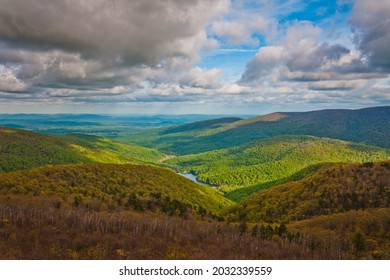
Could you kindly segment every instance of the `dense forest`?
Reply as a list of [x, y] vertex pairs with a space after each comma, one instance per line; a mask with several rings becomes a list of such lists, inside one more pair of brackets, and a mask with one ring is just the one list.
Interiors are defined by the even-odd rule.
[[108, 164], [86, 164], [82, 165], [46, 166], [41, 168], [0, 174], [0, 194], [33, 197], [39, 196], [56, 198], [59, 205], [73, 204], [79, 207], [98, 211], [102, 209], [117, 210], [157, 210], [172, 213], [177, 210], [180, 215], [191, 214], [191, 211], [216, 214], [232, 203], [220, 194], [216, 190], [199, 185], [167, 169], [144, 165]]
[[327, 138], [321, 138], [310, 136], [280, 136], [274, 138], [257, 141], [252, 143], [227, 149], [217, 150], [209, 152], [192, 155], [180, 156], [170, 159], [164, 162], [182, 171], [188, 171], [196, 174], [199, 179], [213, 185], [224, 186], [223, 190], [230, 190], [226, 187], [239, 187], [268, 182], [292, 175], [311, 165], [322, 163], [335, 162], [365, 162], [378, 161], [390, 159], [390, 151], [385, 149]]
[[271, 187], [283, 184], [289, 182], [297, 181], [315, 174], [319, 171], [333, 165], [338, 165], [335, 163], [321, 163], [317, 164], [311, 165], [297, 172], [292, 175], [285, 177], [272, 181], [261, 183], [256, 184], [246, 187], [239, 188], [225, 193], [225, 197], [233, 201], [238, 202], [250, 197], [255, 193], [259, 192]]
[[271, 223], [278, 222], [285, 222], [303, 220], [312, 218], [316, 216], [340, 213], [352, 210], [361, 210], [379, 208], [386, 208], [390, 207], [390, 162], [386, 162], [355, 164], [340, 164], [334, 165], [307, 178], [273, 187], [257, 193], [251, 197], [228, 209], [226, 213], [231, 220], [242, 221], [263, 221]]
[[131, 144], [114, 141], [106, 138], [94, 136], [77, 134], [62, 136], [52, 136], [23, 130], [0, 127], [0, 173], [32, 168], [45, 165], [69, 164], [98, 162], [107, 163], [153, 163], [157, 164], [158, 160], [163, 157], [163, 154], [155, 150]]

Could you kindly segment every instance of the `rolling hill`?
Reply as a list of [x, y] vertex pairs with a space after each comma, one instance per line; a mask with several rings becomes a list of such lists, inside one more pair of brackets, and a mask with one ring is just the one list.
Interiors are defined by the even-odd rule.
[[100, 137], [77, 134], [62, 136], [52, 136], [23, 130], [0, 127], [0, 172], [7, 172], [24, 169], [28, 169], [45, 165], [69, 164], [94, 162], [113, 163], [157, 163], [158, 160], [163, 157], [163, 154], [155, 150], [131, 144], [126, 144], [110, 140], [106, 138]]
[[355, 164], [342, 164], [334, 165], [307, 178], [298, 181], [282, 184], [259, 192], [229, 209], [226, 214], [233, 220], [259, 221], [263, 221], [271, 223], [279, 222], [283, 222], [287, 223], [293, 221], [305, 220], [320, 216], [341, 213], [353, 210], [360, 210], [382, 208], [390, 208], [390, 162], [386, 162]]
[[218, 150], [198, 154], [175, 157], [163, 162], [185, 172], [191, 172], [197, 175], [200, 180], [214, 185], [224, 186], [224, 190], [228, 190], [236, 187], [249, 186], [255, 184], [270, 182], [291, 176], [305, 168], [315, 164], [333, 162], [365, 162], [386, 160], [390, 159], [390, 151], [385, 149], [327, 138], [321, 138], [310, 136], [279, 136], [231, 148]]
[[133, 209], [137, 210], [156, 209], [173, 214], [177, 210], [182, 215], [188, 208], [198, 211], [217, 213], [232, 203], [213, 189], [199, 185], [167, 169], [143, 165], [113, 164], [95, 164], [49, 166], [33, 169], [0, 174], [0, 195], [5, 195], [54, 197], [58, 199], [58, 203], [69, 203], [77, 206], [99, 211], [103, 208], [114, 210]]
[[281, 135], [307, 135], [332, 138], [388, 148], [390, 148], [390, 106], [384, 107], [375, 107], [356, 110], [326, 110], [306, 112], [280, 112], [254, 118], [225, 123], [221, 122], [217, 127], [215, 123], [209, 121], [200, 125], [188, 125], [171, 128], [162, 128], [139, 133], [129, 136], [129, 141], [150, 147], [154, 147], [181, 155], [192, 154], [232, 147], [263, 139], [270, 138]]
[[244, 200], [250, 197], [255, 193], [269, 188], [289, 182], [297, 181], [313, 175], [321, 170], [331, 166], [336, 163], [320, 163], [318, 164], [314, 164], [307, 167], [297, 172], [292, 175], [285, 177], [276, 180], [263, 183], [256, 184], [249, 186], [236, 189], [225, 193], [225, 197], [235, 202], [239, 202]]

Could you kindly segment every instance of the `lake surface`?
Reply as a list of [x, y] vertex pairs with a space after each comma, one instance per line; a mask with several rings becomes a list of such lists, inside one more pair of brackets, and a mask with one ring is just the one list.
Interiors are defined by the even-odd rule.
[[187, 178], [188, 179], [189, 179], [198, 184], [205, 185], [210, 187], [214, 187], [212, 185], [202, 182], [198, 181], [196, 175], [195, 175], [191, 173], [177, 173], [180, 175]]

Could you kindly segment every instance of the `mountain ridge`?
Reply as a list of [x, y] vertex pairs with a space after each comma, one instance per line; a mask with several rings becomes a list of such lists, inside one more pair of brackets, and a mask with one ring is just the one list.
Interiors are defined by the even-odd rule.
[[[309, 135], [319, 137], [325, 137], [377, 146], [385, 148], [390, 148], [390, 106], [382, 106], [380, 107], [372, 107], [353, 110], [343, 109], [328, 109], [316, 111], [300, 112], [279, 112], [226, 124], [214, 129], [206, 128], [202, 130], [195, 130], [178, 133], [165, 133], [166, 129], [162, 128], [158, 130], [151, 130], [144, 133], [140, 133], [129, 136], [129, 141], [137, 143], [142, 143], [149, 147], [157, 147], [161, 150], [182, 155], [191, 154], [226, 148], [244, 144], [259, 140], [281, 135]], [[180, 129], [179, 125], [176, 129]]]

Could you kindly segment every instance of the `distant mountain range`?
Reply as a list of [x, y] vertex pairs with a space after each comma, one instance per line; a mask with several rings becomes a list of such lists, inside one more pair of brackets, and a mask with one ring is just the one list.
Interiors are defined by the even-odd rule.
[[157, 147], [165, 151], [169, 151], [179, 154], [191, 154], [232, 147], [263, 139], [281, 135], [307, 135], [331, 138], [367, 144], [386, 148], [390, 148], [390, 106], [376, 107], [355, 110], [326, 110], [307, 112], [290, 112], [276, 113], [249, 119], [239, 120], [232, 118], [223, 118], [211, 121], [193, 123], [171, 128], [161, 128], [130, 136], [129, 140], [151, 147]]

